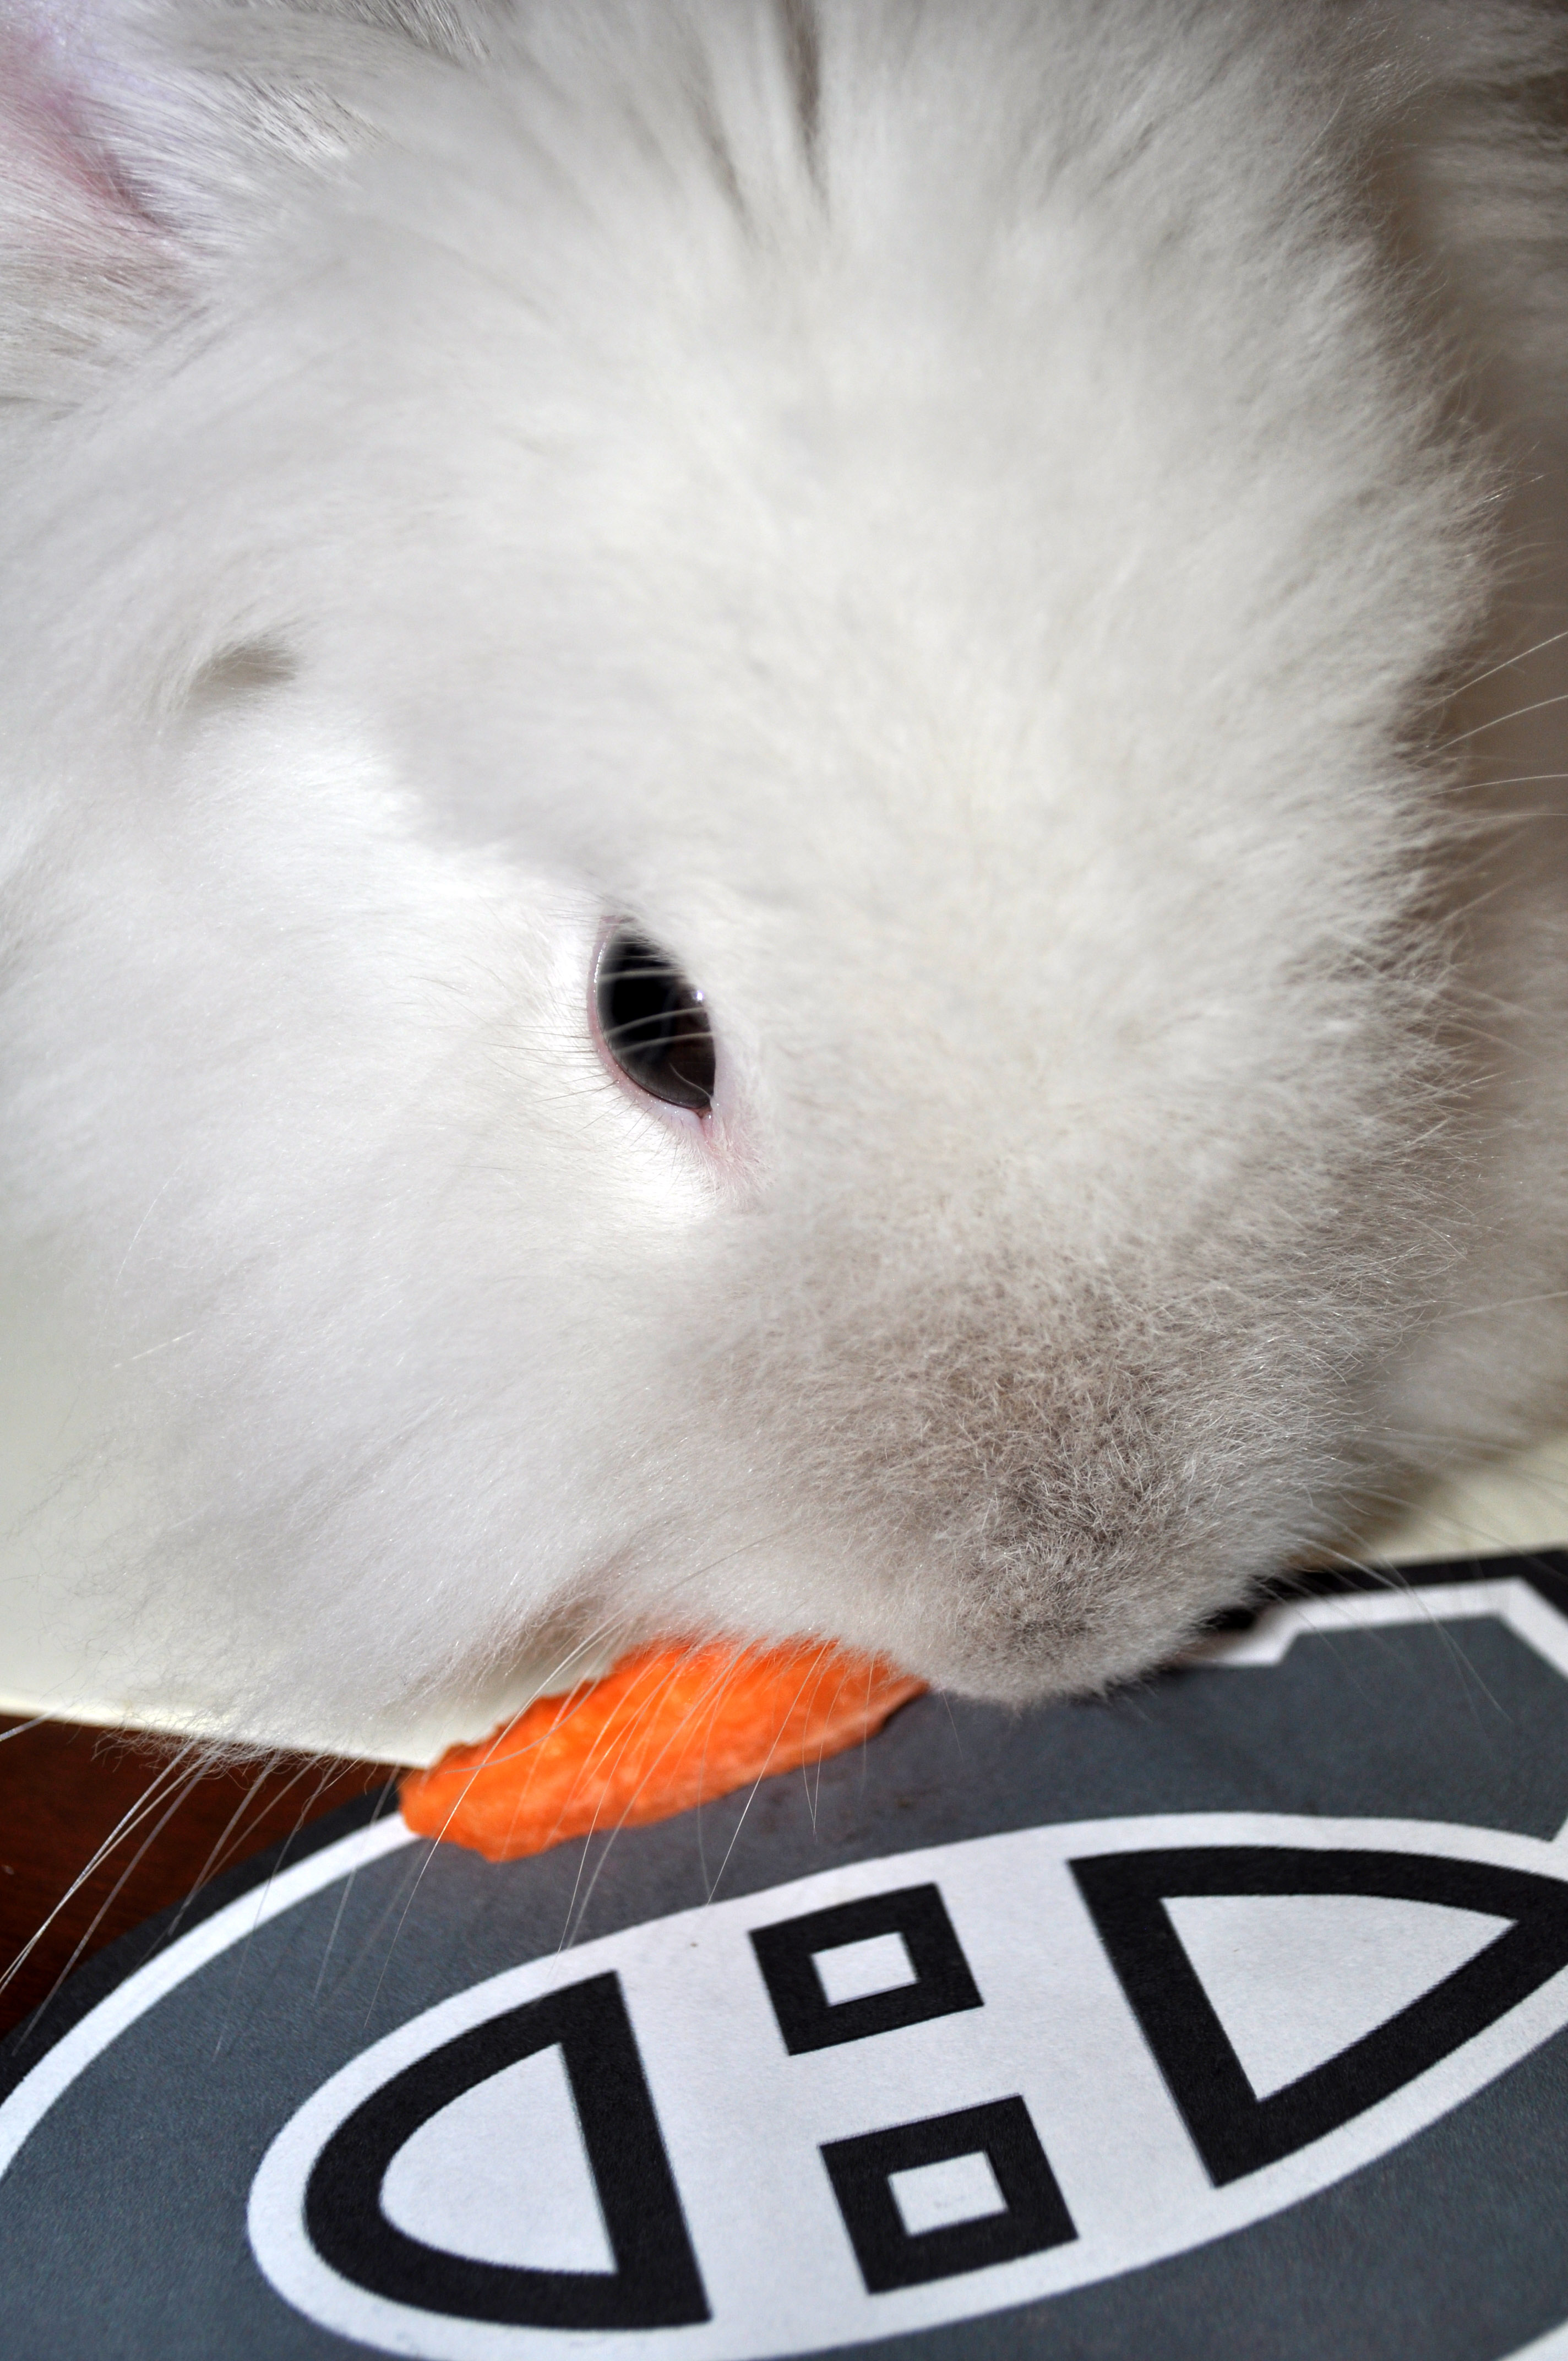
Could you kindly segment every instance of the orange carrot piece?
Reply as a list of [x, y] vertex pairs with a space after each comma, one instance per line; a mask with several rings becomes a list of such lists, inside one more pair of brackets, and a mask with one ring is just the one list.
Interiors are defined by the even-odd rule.
[[522, 1858], [592, 1830], [653, 1823], [776, 1773], [825, 1760], [876, 1732], [892, 1712], [927, 1686], [876, 1661], [806, 1642], [763, 1650], [714, 1643], [690, 1649], [660, 1645], [626, 1657], [603, 1679], [583, 1683], [567, 1696], [539, 1698], [523, 1714], [476, 1745], [452, 1747], [432, 1768], [405, 1774], [400, 1791], [403, 1818], [417, 1834], [451, 1839], [497, 1861]]

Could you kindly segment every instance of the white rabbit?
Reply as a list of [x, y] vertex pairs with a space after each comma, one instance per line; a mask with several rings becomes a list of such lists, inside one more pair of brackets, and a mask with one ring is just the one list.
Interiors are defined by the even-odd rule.
[[1568, 18], [1530, 0], [4, 0], [0, 1127], [13, 1548], [42, 1592], [95, 1618], [133, 1695], [199, 1699], [214, 1730], [289, 1737], [662, 1634], [831, 1635], [965, 1691], [1016, 1698], [1098, 1686], [1158, 1661], [1208, 1616], [1430, 1468], [1549, 1431], [1568, 1393], [1568, 919], [1563, 852], [1568, 151], [1557, 128]]

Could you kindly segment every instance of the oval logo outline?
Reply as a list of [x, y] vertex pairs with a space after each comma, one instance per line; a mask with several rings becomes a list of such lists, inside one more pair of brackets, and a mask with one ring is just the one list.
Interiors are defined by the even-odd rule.
[[[1097, 1862], [1258, 1853], [1433, 1864], [1426, 1884], [1496, 1872], [1541, 1884], [1552, 1942], [1568, 1957], [1568, 1881], [1556, 1846], [1496, 1830], [1408, 1821], [1339, 1821], [1246, 1813], [1147, 1816], [1006, 1832], [862, 1862], [622, 1930], [573, 1951], [526, 1963], [437, 2004], [338, 2070], [280, 2132], [253, 2183], [249, 2227], [258, 2263], [284, 2299], [336, 2333], [434, 2361], [503, 2361], [590, 2347], [607, 2361], [650, 2349], [686, 2361], [748, 2361], [981, 2316], [1134, 2270], [1250, 2225], [1334, 2183], [1453, 2110], [1568, 2023], [1568, 1968], [1561, 1964], [1390, 2091], [1289, 2152], [1216, 2185], [1085, 1896], [1080, 1869]], [[706, 2323], [631, 2330], [507, 2325], [391, 2303], [329, 2270], [303, 2231], [302, 2191], [313, 2158], [356, 2104], [407, 2065], [510, 2005], [609, 1973], [620, 1975], [711, 2315]], [[1025, 2107], [1059, 2187], [1070, 2234], [1005, 2260], [872, 2291], [826, 2162], [828, 2148], [1012, 2103]], [[905, 1994], [886, 2030], [792, 2056], [756, 1952], [756, 1934], [936, 1885], [982, 2001], [912, 2017]], [[1025, 2059], [1018, 2026], [1064, 2019], [1076, 2027], [1076, 2074]], [[1053, 1957], [1048, 1973], [1007, 1973], [1030, 1949], [1018, 1897], [1044, 1896]], [[1135, 2163], [1144, 2222], [1106, 2216], [1104, 2191]], [[759, 2158], [750, 2208], [734, 2161]], [[751, 2096], [740, 2113], [722, 2096], [727, 2082]], [[1089, 2122], [1102, 2169], [1085, 2164]], [[793, 2236], [757, 2227], [795, 2221]], [[704, 2171], [704, 2148], [725, 2160]], [[773, 2136], [754, 2139], [759, 2113]]]

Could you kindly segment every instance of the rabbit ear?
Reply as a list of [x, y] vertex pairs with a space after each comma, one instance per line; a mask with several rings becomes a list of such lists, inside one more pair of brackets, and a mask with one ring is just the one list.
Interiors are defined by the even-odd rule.
[[114, 76], [96, 37], [109, 21], [0, 0], [0, 395], [48, 397], [62, 394], [81, 368], [143, 336], [177, 298], [181, 272], [178, 239], [140, 195], [104, 127]]
[[418, 64], [463, 68], [484, 57], [503, 10], [499, 0], [273, 0], [225, 7], [192, 0], [0, 0], [0, 396], [66, 392], [73, 370], [132, 344], [198, 295], [208, 265], [267, 218], [271, 201], [298, 174], [325, 168], [373, 137], [378, 93]]

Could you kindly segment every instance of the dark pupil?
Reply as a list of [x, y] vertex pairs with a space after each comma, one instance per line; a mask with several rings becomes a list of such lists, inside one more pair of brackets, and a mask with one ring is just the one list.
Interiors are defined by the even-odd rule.
[[596, 979], [597, 1013], [606, 1048], [625, 1074], [644, 1092], [668, 1103], [705, 1112], [711, 1106], [715, 1082], [715, 1047], [701, 994], [652, 942], [630, 931], [618, 931], [608, 939], [600, 954]]

